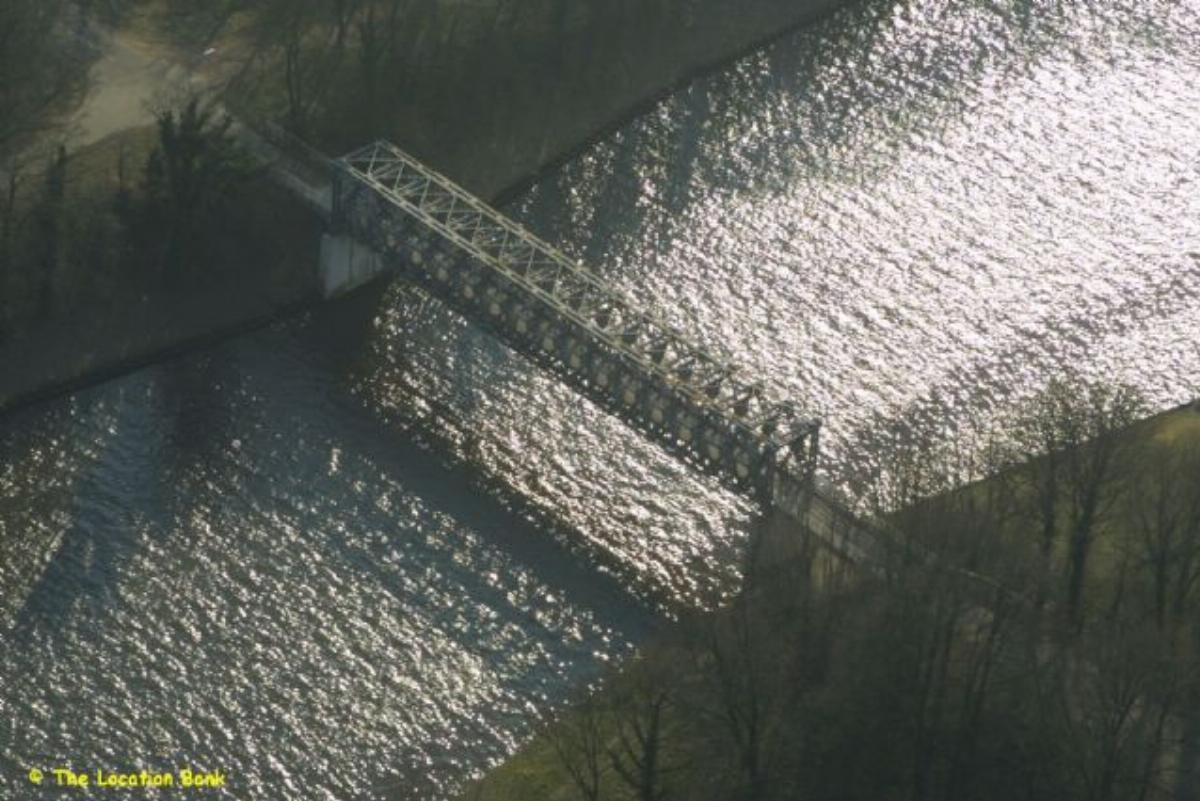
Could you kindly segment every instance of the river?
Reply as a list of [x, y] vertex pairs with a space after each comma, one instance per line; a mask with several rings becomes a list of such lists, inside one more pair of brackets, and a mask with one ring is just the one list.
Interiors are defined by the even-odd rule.
[[[349, 799], [392, 781], [403, 799], [444, 798], [464, 775], [506, 755], [527, 736], [533, 720], [643, 639], [656, 622], [646, 597], [706, 604], [731, 585], [754, 507], [692, 472], [417, 291], [393, 285], [366, 332], [332, 309], [11, 416], [0, 424], [0, 539], [30, 561], [31, 591], [0, 637], [0, 798], [40, 798], [23, 779], [30, 767], [224, 769], [237, 799]], [[824, 474], [851, 488], [872, 475], [889, 443], [913, 430], [956, 437], [1068, 367], [1137, 384], [1156, 408], [1172, 407], [1200, 391], [1200, 4], [1187, 0], [1076, 2], [916, 0], [858, 4], [689, 86], [544, 178], [507, 210], [704, 341], [733, 351], [741, 362], [823, 416]]]

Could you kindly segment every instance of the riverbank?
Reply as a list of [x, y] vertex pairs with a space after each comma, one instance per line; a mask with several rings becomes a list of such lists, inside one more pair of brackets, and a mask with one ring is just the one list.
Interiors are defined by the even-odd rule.
[[552, 79], [543, 86], [530, 85], [526, 92], [541, 114], [513, 112], [502, 95], [493, 99], [494, 108], [472, 108], [471, 114], [492, 115], [493, 136], [464, 139], [451, 118], [425, 128], [396, 130], [396, 142], [480, 196], [499, 205], [527, 190], [530, 186], [595, 143], [625, 126], [629, 121], [651, 111], [656, 104], [695, 81], [757, 51], [854, 0], [710, 0], [691, 3], [692, 12], [683, 26], [671, 29], [676, 39], [635, 42], [621, 52], [591, 54], [598, 68], [584, 74], [579, 82]]
[[[1164, 771], [1145, 798], [1168, 799], [1190, 783], [1177, 762], [1191, 752], [1190, 774], [1200, 771], [1194, 752], [1171, 744], [1169, 719], [1186, 729], [1195, 714], [1187, 699], [1200, 697], [1194, 674], [1200, 650], [1200, 631], [1188, 620], [1196, 598], [1188, 596], [1166, 621], [1151, 622], [1153, 601], [1137, 559], [1117, 560], [1143, 548], [1154, 522], [1124, 509], [1107, 524], [1093, 570], [1093, 591], [1099, 599], [1086, 630], [1060, 624], [1052, 605], [1012, 605], [1005, 594], [981, 603], [925, 567], [889, 565], [880, 576], [819, 558], [801, 532], [775, 528], [773, 535], [794, 538], [774, 553], [792, 552], [792, 560], [775, 564], [754, 592], [723, 609], [687, 617], [551, 720], [515, 755], [462, 790], [460, 801], [560, 801], [574, 797], [624, 798], [635, 778], [627, 769], [641, 758], [654, 782], [688, 799], [741, 797], [757, 775], [765, 799], [768, 787], [802, 787], [814, 776], [821, 797], [878, 797], [867, 788], [894, 790], [913, 780], [912, 763], [927, 765], [933, 781], [964, 789], [1015, 754], [1007, 749], [1054, 741], [1054, 759], [1089, 770], [1096, 750], [1111, 747], [1105, 762], [1131, 782], [1146, 781], [1154, 765]], [[917, 513], [926, 527], [949, 523], [985, 562], [1013, 532], [1014, 520], [994, 515], [983, 499], [1003, 497], [1020, 477], [1009, 472], [961, 488]], [[1135, 422], [1122, 432], [1123, 445], [1156, 461], [1190, 453], [1200, 458], [1200, 400]], [[1133, 681], [1135, 702], [1162, 715], [1155, 730], [1137, 714], [1121, 720], [1104, 743], [1070, 739], [1071, 728], [1108, 711], [1095, 690]], [[1096, 798], [1048, 765], [1032, 798]], [[1023, 592], [1037, 585], [1032, 562], [1022, 562]], [[1022, 697], [1041, 692], [1049, 713]], [[946, 712], [961, 696], [967, 716]], [[1153, 508], [1171, 521], [1167, 507], [1131, 505], [1133, 510]], [[1078, 710], [1060, 701], [1077, 692]], [[1091, 665], [1080, 676], [1075, 662]], [[965, 738], [972, 750], [955, 750]], [[1014, 471], [1036, 469], [1034, 461]]]
[[[694, 5], [693, 14], [664, 39], [665, 26], [648, 26], [627, 36], [600, 38], [611, 47], [638, 45], [627, 51], [595, 49], [576, 70], [546, 71], [524, 62], [524, 79], [505, 78], [513, 92], [463, 98], [462, 106], [430, 101], [428, 92], [414, 94], [425, 99], [393, 110], [399, 120], [422, 119], [422, 126], [402, 125], [391, 136], [436, 167], [483, 196], [501, 203], [598, 137], [649, 109], [657, 100], [687, 82], [843, 4], [830, 0], [799, 3], [765, 0], [736, 8], [727, 0]], [[148, 291], [136, 275], [109, 277], [113, 289], [95, 303], [58, 304], [58, 313], [23, 322], [0, 343], [0, 413], [130, 371], [183, 350], [264, 325], [321, 300], [316, 264], [319, 221], [282, 194], [263, 189], [261, 242], [246, 241], [247, 256], [219, 271], [236, 277], [179, 292]], [[107, 180], [89, 183], [90, 202], [98, 206], [127, 176], [116, 176], [147, 153], [143, 129], [128, 129], [83, 149], [73, 158], [96, 165], [109, 158]], [[351, 147], [372, 133], [344, 123], [348, 109], [331, 107], [314, 126], [324, 130], [315, 136], [328, 148]], [[162, 70], [165, 48], [158, 46], [145, 69]], [[568, 34], [578, 41], [596, 33], [576, 25]], [[261, 111], [270, 115], [272, 91], [258, 96]], [[442, 46], [469, 52], [473, 44], [449, 40]], [[139, 50], [118, 37], [109, 37], [122, 43], [127, 59]], [[82, 295], [82, 287], [67, 287], [63, 294]], [[135, 20], [144, 36], [147, 21], [144, 16]], [[127, 141], [140, 138], [141, 144], [126, 152]]]
[[[245, 225], [228, 233], [217, 249], [223, 256], [207, 268], [203, 277], [175, 289], [133, 267], [134, 253], [121, 262], [120, 226], [110, 208], [124, 178], [118, 175], [123, 163], [141, 164], [153, 148], [154, 128], [137, 128], [116, 133], [72, 155], [67, 163], [66, 213], [86, 217], [93, 229], [78, 235], [70, 228], [63, 237], [80, 258], [60, 258], [53, 277], [45, 279], [49, 292], [33, 283], [26, 286], [30, 306], [40, 297], [53, 297], [49, 315], [29, 315], [18, 330], [0, 343], [0, 413], [64, 394], [233, 335], [253, 330], [320, 301], [317, 259], [320, 231], [311, 213], [287, 193], [260, 175], [233, 201]], [[127, 267], [125, 276], [114, 272]]]

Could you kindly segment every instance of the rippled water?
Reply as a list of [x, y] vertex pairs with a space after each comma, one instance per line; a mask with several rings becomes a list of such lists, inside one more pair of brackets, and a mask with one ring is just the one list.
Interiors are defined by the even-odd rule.
[[[648, 618], [621, 589], [554, 545], [545, 534], [472, 487], [468, 473], [444, 467], [435, 457], [381, 427], [330, 380], [338, 371], [317, 353], [312, 332], [279, 331], [252, 337], [201, 356], [141, 373], [36, 413], [19, 415], [3, 440], [6, 497], [15, 492], [22, 505], [5, 509], [0, 534], [21, 541], [55, 538], [54, 559], [4, 639], [0, 670], [0, 798], [35, 798], [14, 782], [32, 766], [172, 769], [188, 765], [228, 772], [236, 798], [357, 798], [398, 772], [407, 798], [430, 798], [473, 767], [511, 751], [535, 712], [561, 699], [568, 688], [640, 637]], [[37, 463], [51, 447], [77, 452], [71, 463], [48, 470]], [[29, 445], [20, 424], [36, 432], [46, 448]], [[28, 486], [48, 475], [61, 478], [55, 487]], [[24, 502], [35, 497], [42, 509], [26, 515]]]
[[[1139, 385], [1153, 406], [1170, 407], [1200, 394], [1200, 26], [1200, 4], [1193, 2], [917, 2], [860, 4], [685, 90], [545, 179], [511, 211], [702, 340], [731, 349], [741, 362], [823, 415], [825, 472], [837, 483], [857, 485], [878, 470], [878, 455], [907, 429], [952, 433], [970, 420], [989, 419], [1066, 367]], [[581, 528], [602, 548], [689, 597], [711, 592], [723, 577], [695, 566], [727, 563], [753, 512], [647, 446], [624, 438], [621, 427], [509, 357], [469, 328], [426, 352], [382, 354], [384, 381], [367, 383], [383, 404], [403, 404], [392, 379], [407, 360], [422, 364], [412, 379], [437, 398], [456, 397], [463, 430], [485, 430], [488, 464]], [[445, 336], [445, 314], [414, 313], [398, 289], [384, 329], [434, 339]], [[460, 383], [434, 368], [442, 362], [473, 378]]]
[[[337, 315], [245, 338], [202, 356], [157, 368], [8, 420], [0, 431], [0, 535], [50, 563], [0, 648], [0, 799], [32, 762], [155, 766], [190, 761], [238, 776], [238, 799], [355, 798], [396, 771], [409, 798], [439, 798], [460, 775], [508, 752], [527, 732], [529, 718], [642, 636], [648, 617], [620, 587], [698, 602], [727, 587], [755, 510], [672, 460], [475, 329], [411, 290], [393, 286], [363, 344], [326, 348]], [[512, 212], [706, 341], [718, 343], [825, 417], [826, 473], [850, 485], [871, 474], [882, 448], [906, 426], [945, 431], [993, 414], [1067, 365], [1136, 383], [1162, 408], [1200, 393], [1200, 5], [1195, 2], [970, 2], [919, 0], [860, 4], [688, 88], [565, 166], [515, 204]], [[411, 441], [413, 425], [562, 524], [557, 538], [476, 486], [471, 470], [449, 467]]]

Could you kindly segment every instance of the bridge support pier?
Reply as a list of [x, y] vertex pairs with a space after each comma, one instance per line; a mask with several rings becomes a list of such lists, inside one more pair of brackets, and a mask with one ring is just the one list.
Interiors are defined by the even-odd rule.
[[781, 575], [807, 571], [814, 555], [814, 538], [802, 522], [771, 505], [754, 521], [743, 558], [743, 589], [749, 592]]
[[386, 270], [386, 264], [377, 252], [348, 236], [329, 234], [324, 234], [321, 241], [319, 267], [323, 294], [326, 299], [344, 294], [367, 283]]
[[852, 544], [855, 540], [853, 528], [841, 520], [834, 523], [826, 518], [825, 500], [810, 488], [803, 498], [794, 498], [792, 503], [768, 504], [753, 526], [744, 559], [743, 570], [743, 592], [754, 592], [756, 588], [776, 582], [811, 581], [821, 586], [850, 569], [863, 554]]

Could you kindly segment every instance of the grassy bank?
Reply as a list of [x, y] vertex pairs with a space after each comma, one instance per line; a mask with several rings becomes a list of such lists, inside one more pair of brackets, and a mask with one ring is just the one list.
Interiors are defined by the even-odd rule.
[[[789, 565], [779, 565], [756, 591], [717, 612], [692, 616], [543, 727], [525, 748], [460, 794], [463, 801], [553, 801], [626, 799], [959, 798], [1105, 800], [1182, 798], [1180, 760], [1195, 752], [1200, 691], [1200, 605], [1194, 569], [1165, 615], [1159, 615], [1154, 543], [1169, 531], [1176, 539], [1171, 569], [1200, 556], [1200, 526], [1194, 490], [1200, 481], [1200, 404], [1143, 419], [1121, 431], [1118, 451], [1137, 463], [1106, 489], [1116, 499], [1095, 533], [1097, 550], [1087, 575], [1087, 605], [1078, 619], [1069, 614], [1061, 579], [1069, 554], [1057, 541], [1044, 562], [1039, 522], [1023, 501], [1047, 466], [1037, 459], [893, 516], [895, 531], [931, 550], [932, 562], [898, 557], [878, 574], [848, 571], [814, 557], [812, 543]], [[1015, 593], [983, 598], [933, 567], [995, 570]]]
[[[338, 13], [309, 13], [281, 2], [207, 23], [219, 27], [218, 46], [250, 64], [230, 83], [230, 90], [264, 116], [276, 119], [331, 153], [342, 153], [383, 135], [485, 198], [496, 198], [649, 106], [675, 87], [839, 6], [846, 0], [659, 0], [582, 4], [543, 0], [519, 4], [498, 0], [458, 3], [430, 0], [379, 0], [340, 4]], [[166, 1], [163, 13], [178, 5]]]
[[[279, 312], [320, 298], [316, 262], [319, 232], [307, 210], [265, 178], [257, 177], [229, 200], [228, 214], [242, 222], [216, 237], [203, 269], [183, 282], [172, 283], [146, 267], [118, 217], [117, 199], [123, 188], [136, 195], [142, 169], [158, 138], [153, 127], [126, 130], [68, 156], [62, 166], [65, 186], [57, 219], [51, 270], [46, 265], [44, 237], [35, 223], [26, 255], [27, 270], [12, 270], [5, 283], [6, 331], [0, 342], [0, 412], [130, 369], [219, 335], [263, 323]], [[33, 199], [33, 215], [44, 201]]]
[[[305, 4], [267, 2], [247, 10], [158, 0], [113, 5], [114, 21], [157, 57], [185, 63], [210, 82], [227, 83], [225, 93], [264, 117], [279, 121], [329, 152], [341, 152], [380, 136], [393, 139], [486, 198], [508, 193], [640, 110], [674, 86], [840, 4], [839, 0], [754, 0], [657, 0], [651, 4], [613, 3], [588, 8], [554, 0], [516, 6], [499, 0], [468, 4], [436, 0], [384, 0]], [[64, 248], [49, 261], [37, 252], [8, 252], [0, 266], [0, 364], [0, 410], [134, 367], [168, 351], [257, 324], [316, 299], [314, 234], [319, 224], [262, 181], [239, 215], [254, 223], [212, 264], [207, 279], [184, 288], [156, 285], [111, 252], [113, 192], [136, 182], [154, 136], [149, 129], [130, 129], [68, 156], [68, 200], [61, 211]], [[36, 211], [31, 199], [11, 216], [28, 217]], [[220, 53], [220, 63], [195, 55], [212, 47]]]

